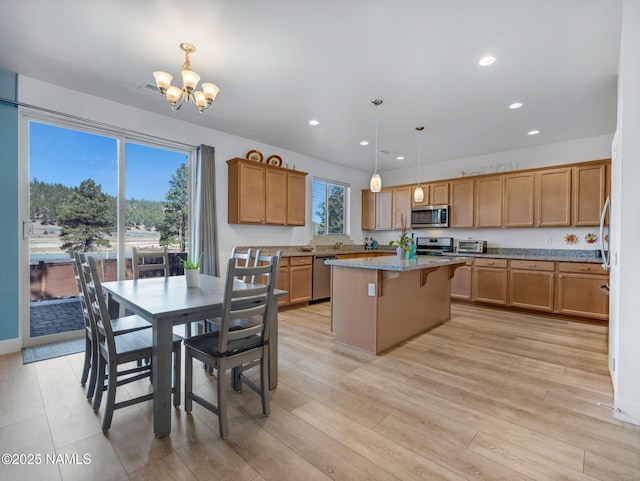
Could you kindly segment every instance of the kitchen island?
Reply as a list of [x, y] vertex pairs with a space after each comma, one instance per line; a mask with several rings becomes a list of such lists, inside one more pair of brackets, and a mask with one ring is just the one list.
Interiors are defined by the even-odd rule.
[[450, 305], [451, 279], [456, 268], [465, 265], [465, 258], [427, 256], [411, 260], [401, 260], [390, 256], [332, 260], [325, 261], [332, 267], [331, 308], [331, 327], [336, 336], [336, 342], [351, 346], [374, 354], [378, 354], [445, 321], [450, 318]]

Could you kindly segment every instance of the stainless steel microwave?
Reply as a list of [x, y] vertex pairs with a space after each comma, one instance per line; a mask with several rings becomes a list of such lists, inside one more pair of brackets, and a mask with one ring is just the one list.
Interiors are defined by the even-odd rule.
[[449, 226], [449, 205], [432, 205], [430, 206], [416, 206], [411, 209], [411, 228], [445, 228]]

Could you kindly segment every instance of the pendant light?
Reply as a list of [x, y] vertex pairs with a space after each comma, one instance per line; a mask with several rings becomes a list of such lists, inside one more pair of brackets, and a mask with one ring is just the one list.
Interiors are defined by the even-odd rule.
[[[382, 185], [382, 181], [380, 176], [377, 171], [378, 157], [378, 124], [377, 115], [376, 113], [375, 136], [375, 169], [370, 181], [370, 188], [371, 192], [380, 192]], [[371, 102], [377, 107], [384, 102], [380, 99], [376, 99]]]
[[[423, 202], [424, 198], [424, 193], [423, 189], [420, 184], [421, 170], [421, 141], [419, 141], [418, 146], [418, 184], [414, 191], [414, 202], [419, 203]], [[424, 126], [420, 126], [415, 128], [416, 131], [420, 132], [424, 130]]]

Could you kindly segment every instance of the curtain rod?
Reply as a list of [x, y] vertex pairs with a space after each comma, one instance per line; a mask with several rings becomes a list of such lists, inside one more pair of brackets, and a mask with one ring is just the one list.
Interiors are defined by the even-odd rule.
[[176, 141], [168, 140], [164, 138], [129, 129], [98, 121], [81, 117], [26, 103], [2, 97], [0, 97], [0, 102], [14, 105], [19, 107], [23, 107], [46, 113], [51, 114], [105, 128], [123, 134], [130, 134], [141, 137], [144, 139], [153, 139], [165, 143], [171, 143], [177, 147], [179, 146], [190, 149], [196, 149], [197, 146]]

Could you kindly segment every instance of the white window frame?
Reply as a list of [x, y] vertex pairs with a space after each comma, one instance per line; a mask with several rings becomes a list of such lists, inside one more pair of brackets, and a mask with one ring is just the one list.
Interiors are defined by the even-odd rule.
[[[344, 214], [344, 232], [341, 234], [332, 234], [328, 232], [328, 221], [324, 234], [317, 234], [313, 231], [314, 238], [328, 239], [332, 236], [339, 237], [350, 236], [350, 203], [351, 187], [348, 183], [332, 180], [327, 178], [317, 177], [314, 176], [312, 180], [312, 203], [311, 201], [312, 209], [312, 230], [313, 228], [313, 215], [315, 214], [314, 207], [314, 194], [315, 190], [313, 186], [316, 181], [323, 182], [327, 185], [325, 192], [325, 205], [328, 209], [328, 188], [329, 184], [340, 186], [344, 187], [345, 191], [343, 210]], [[324, 219], [328, 220], [328, 216]]]

